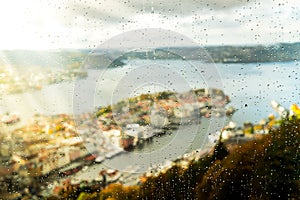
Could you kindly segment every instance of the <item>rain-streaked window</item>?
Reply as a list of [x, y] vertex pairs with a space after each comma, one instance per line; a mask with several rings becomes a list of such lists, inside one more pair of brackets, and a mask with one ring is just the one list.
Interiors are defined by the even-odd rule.
[[300, 187], [299, 183], [300, 99], [299, 77], [300, 71], [300, 34], [298, 29], [300, 8], [298, 0], [233, 0], [189, 1], [85, 0], [37, 0], [19, 1], [13, 0], [1, 3], [0, 16], [0, 199], [75, 199], [79, 200], [100, 199], [298, 199]]

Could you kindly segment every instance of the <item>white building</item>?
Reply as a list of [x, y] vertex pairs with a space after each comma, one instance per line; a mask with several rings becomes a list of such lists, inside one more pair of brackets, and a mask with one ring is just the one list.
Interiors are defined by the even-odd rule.
[[153, 131], [151, 131], [151, 128], [147, 126], [141, 126], [138, 124], [128, 124], [126, 127], [126, 129], [124, 131], [125, 134], [136, 138], [139, 139], [145, 139], [149, 138], [153, 136]]

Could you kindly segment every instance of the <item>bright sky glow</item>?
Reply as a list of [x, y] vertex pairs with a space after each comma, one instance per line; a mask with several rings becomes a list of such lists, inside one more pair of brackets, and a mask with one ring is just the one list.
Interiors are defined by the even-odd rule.
[[130, 1], [122, 0], [80, 1], [54, 0], [50, 1], [40, 0], [29, 0], [25, 1], [11, 0], [2, 2], [0, 6], [0, 24], [1, 30], [0, 49], [46, 49], [69, 48], [93, 48], [99, 45], [104, 41], [114, 36], [130, 30], [145, 28], [162, 28], [181, 33], [193, 39], [201, 45], [246, 44], [269, 44], [279, 42], [300, 42], [299, 26], [300, 22], [300, 5], [298, 0], [259, 0], [255, 1], [237, 0], [218, 0], [204, 1], [184, 0], [143, 1], [135, 0]]

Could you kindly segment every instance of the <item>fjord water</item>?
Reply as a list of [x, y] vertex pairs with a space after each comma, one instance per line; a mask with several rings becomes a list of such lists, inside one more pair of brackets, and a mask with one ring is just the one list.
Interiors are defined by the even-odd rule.
[[[248, 121], [257, 122], [261, 119], [266, 117], [271, 113], [275, 114], [270, 105], [270, 100], [275, 100], [287, 108], [293, 103], [300, 104], [300, 87], [299, 82], [300, 66], [300, 62], [292, 62], [264, 63], [253, 63], [245, 64], [243, 63], [229, 64], [218, 63], [214, 64], [205, 64], [209, 67], [213, 67], [217, 69], [222, 82], [223, 90], [231, 98], [231, 105], [238, 109], [231, 120], [241, 123]], [[116, 102], [121, 99], [112, 98], [112, 94], [118, 85], [126, 75], [143, 65], [147, 64], [154, 67], [166, 65], [170, 68], [177, 69], [176, 73], [179, 73], [180, 78], [188, 83], [191, 88], [199, 88], [207, 86], [206, 81], [201, 75], [196, 75], [195, 71], [189, 69], [188, 64], [175, 60], [156, 60], [154, 66], [152, 61], [135, 60], [120, 68], [98, 70], [92, 69], [88, 71], [88, 80], [78, 80], [78, 85], [83, 84], [88, 84], [89, 79], [99, 79], [97, 87], [91, 84], [90, 90], [85, 91], [87, 96], [94, 96], [93, 102], [95, 106], [107, 105]], [[0, 112], [19, 112], [21, 116], [26, 118], [31, 116], [36, 113], [50, 114], [49, 115], [61, 113], [73, 113], [73, 104], [74, 92], [77, 88], [74, 87], [74, 82], [64, 82], [46, 86], [41, 90], [28, 92], [21, 94], [3, 95], [0, 99]], [[180, 88], [175, 84], [179, 81], [174, 80], [170, 80], [171, 86], [166, 86], [140, 87], [138, 93], [161, 90], [168, 88]], [[102, 77], [96, 77], [99, 71]], [[159, 77], [153, 82], [160, 82]], [[181, 70], [186, 67], [189, 70]], [[168, 78], [165, 75], [160, 78]], [[126, 94], [129, 96], [135, 95], [133, 94]]]
[[229, 95], [232, 101], [231, 105], [232, 105], [239, 110], [233, 115], [233, 120], [240, 123], [247, 121], [258, 122], [260, 119], [265, 118], [271, 113], [277, 114], [271, 108], [270, 103], [273, 99], [289, 110], [290, 105], [296, 102], [299, 106], [300, 100], [300, 88], [299, 81], [300, 67], [299, 62], [282, 62], [280, 63], [270, 63], [248, 64], [216, 64], [217, 67], [222, 77], [225, 92]]
[[[280, 63], [257, 63], [245, 64], [241, 63], [233, 64], [204, 64], [210, 67], [215, 67], [220, 75], [224, 92], [231, 98], [231, 105], [238, 109], [231, 119], [241, 125], [244, 121], [258, 122], [272, 113], [277, 114], [272, 109], [270, 105], [270, 100], [275, 100], [287, 108], [293, 103], [300, 104], [300, 87], [299, 82], [300, 66], [300, 62], [284, 62]], [[193, 125], [183, 129], [179, 134], [167, 134], [153, 139], [152, 142], [146, 144], [141, 148], [134, 149], [134, 152], [122, 154], [109, 160], [105, 160], [101, 165], [96, 165], [90, 168], [86, 172], [76, 175], [79, 177], [95, 177], [101, 169], [105, 167], [123, 169], [131, 165], [137, 165], [141, 167], [140, 172], [145, 171], [148, 166], [163, 163], [167, 160], [174, 160], [185, 151], [204, 147], [207, 141], [208, 127], [211, 124], [209, 119], [203, 118], [198, 128]], [[46, 86], [41, 90], [21, 94], [3, 95], [0, 100], [0, 113], [18, 111], [22, 118], [26, 119], [36, 113], [40, 113], [50, 115], [62, 113], [73, 114], [73, 102], [75, 86], [74, 82], [64, 82]], [[128, 62], [127, 65], [120, 68], [108, 69], [89, 70], [87, 80], [78, 80], [77, 85], [91, 84], [90, 90], [86, 90], [84, 96], [94, 96], [94, 106], [106, 105], [117, 102], [119, 98], [112, 98], [112, 93], [121, 82], [122, 78], [133, 78], [130, 76], [126, 77], [126, 75], [143, 65], [144, 66], [146, 61], [140, 60]], [[201, 75], [195, 75], [195, 70], [184, 70], [186, 64], [176, 60], [167, 60], [168, 66], [173, 67], [178, 70], [182, 79], [187, 81], [191, 88], [200, 88], [206, 86], [206, 81]], [[136, 94], [150, 91], [152, 92], [166, 89], [172, 87], [179, 88], [177, 80], [171, 80], [170, 86], [156, 85], [153, 87], [141, 87], [137, 90], [135, 90]], [[146, 63], [146, 67], [164, 66], [167, 62], [159, 59], [154, 66], [150, 63]], [[173, 145], [181, 141], [180, 140], [190, 144], [181, 149]], [[195, 129], [194, 128], [198, 129], [198, 134], [192, 137], [191, 134]], [[97, 79], [97, 85], [88, 82]], [[161, 154], [150, 154], [155, 151]], [[128, 92], [128, 96], [136, 95]], [[160, 81], [159, 77], [155, 81]], [[86, 111], [92, 111], [87, 108]], [[161, 78], [165, 78], [164, 74]]]

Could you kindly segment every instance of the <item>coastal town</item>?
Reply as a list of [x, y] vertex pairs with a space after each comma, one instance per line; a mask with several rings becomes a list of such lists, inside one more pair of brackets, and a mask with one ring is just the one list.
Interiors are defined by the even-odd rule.
[[65, 81], [73, 81], [79, 78], [83, 78], [87, 77], [87, 72], [83, 69], [81, 69], [79, 63], [74, 63], [65, 68], [55, 69], [50, 68], [47, 70], [43, 70], [42, 67], [32, 67], [31, 66], [32, 70], [27, 70], [21, 67], [3, 66], [0, 67], [0, 94], [3, 95], [21, 93], [31, 91], [40, 90], [46, 85], [54, 84], [59, 83]]
[[[71, 175], [94, 163], [101, 163], [104, 159], [109, 159], [127, 150], [132, 149], [144, 140], [148, 140], [158, 135], [169, 133], [180, 125], [199, 118], [199, 116], [208, 117], [212, 115], [223, 116], [234, 113], [234, 108], [225, 109], [225, 105], [229, 102], [229, 98], [220, 90], [215, 89], [209, 90], [200, 89], [179, 94], [171, 92], [164, 92], [130, 98], [127, 102], [123, 101], [115, 105], [99, 108], [95, 114], [91, 113], [85, 113], [75, 118], [71, 115], [63, 114], [52, 116], [48, 116], [36, 114], [23, 126], [11, 131], [11, 127], [18, 123], [20, 119], [16, 120], [17, 115], [7, 115], [3, 116], [3, 130], [7, 130], [5, 134], [2, 134], [1, 156], [2, 162], [7, 164], [2, 170], [4, 177], [13, 177], [30, 182], [39, 177], [51, 177], [56, 174], [62, 177]], [[11, 188], [6, 185], [1, 188], [8, 193]], [[216, 96], [216, 100], [212, 100], [212, 96]]]
[[[77, 177], [92, 165], [96, 165], [131, 150], [156, 136], [170, 134], [180, 126], [188, 125], [194, 123], [201, 123], [201, 118], [220, 117], [231, 116], [236, 110], [232, 107], [226, 107], [230, 100], [220, 89], [199, 89], [182, 93], [163, 92], [142, 95], [124, 100], [114, 105], [98, 108], [95, 113], [84, 113], [79, 116], [73, 116], [65, 114], [50, 116], [36, 114], [25, 125], [10, 131], [9, 130], [18, 120], [8, 123], [2, 123], [2, 130], [7, 130], [1, 137], [2, 144], [0, 150], [2, 163], [6, 164], [1, 167], [1, 193], [8, 195], [30, 195], [37, 196], [58, 195], [67, 187], [92, 186], [97, 191], [113, 182], [120, 182], [126, 184], [137, 184], [146, 178], [162, 172], [175, 164], [185, 165], [192, 159], [197, 159], [210, 152], [212, 145], [203, 149], [198, 149], [188, 154], [183, 155], [175, 161], [171, 160], [165, 163], [153, 166], [148, 172], [136, 173], [137, 169], [133, 166], [123, 172], [115, 169], [104, 169], [100, 171], [98, 177], [88, 180]], [[215, 144], [220, 138], [230, 144], [251, 140], [263, 134], [267, 134], [270, 130], [278, 126], [278, 121], [273, 114], [266, 119], [262, 119], [257, 125], [246, 121], [241, 127], [232, 121], [221, 130], [208, 136], [211, 144]], [[294, 104], [292, 110], [288, 111], [272, 101], [272, 106], [284, 117], [287, 112], [299, 116], [299, 108]]]

